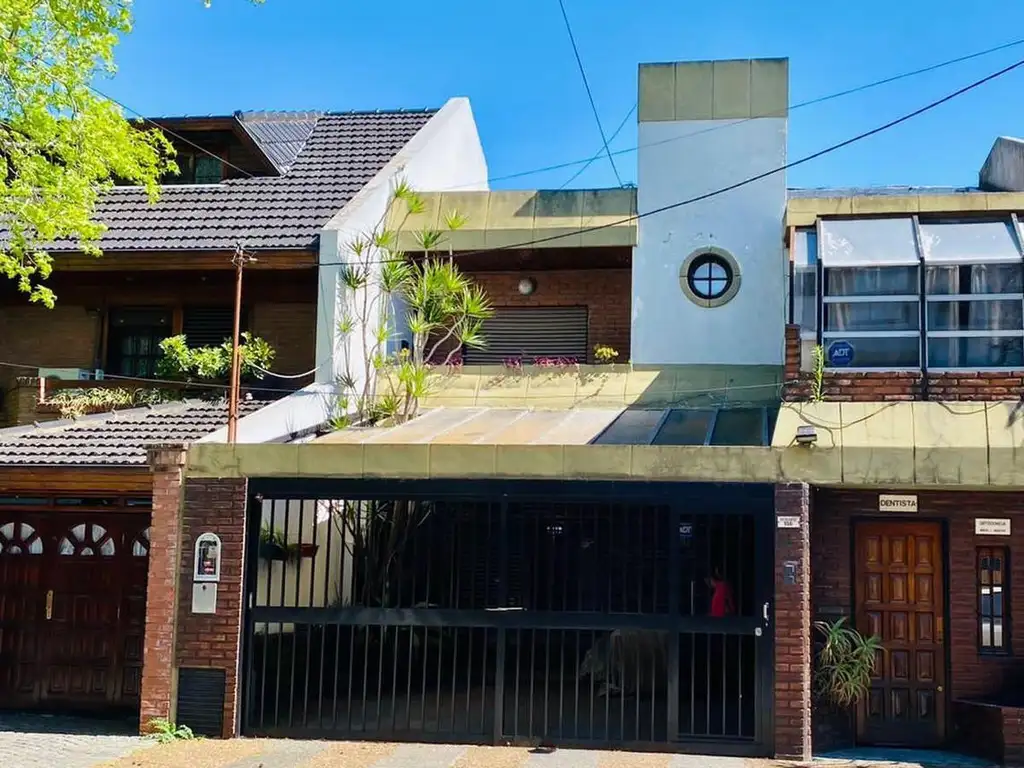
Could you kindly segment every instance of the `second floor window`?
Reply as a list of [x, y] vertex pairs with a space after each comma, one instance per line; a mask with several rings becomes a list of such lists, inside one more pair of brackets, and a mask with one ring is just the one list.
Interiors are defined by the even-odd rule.
[[169, 175], [164, 179], [164, 183], [171, 184], [215, 184], [220, 182], [224, 177], [222, 161], [218, 158], [196, 150], [197, 151], [179, 151], [174, 159], [180, 171], [177, 175]]
[[[1024, 269], [1016, 219], [960, 221], [923, 220], [906, 217], [820, 220], [815, 237], [805, 236], [804, 243], [817, 246], [818, 274], [823, 278], [820, 294], [822, 326], [818, 332], [828, 367], [879, 371], [927, 369], [933, 372], [1024, 367]], [[809, 327], [806, 293], [812, 284], [807, 274], [801, 278], [800, 259], [794, 259], [794, 320], [806, 331]], [[808, 272], [815, 259], [806, 257], [804, 271]]]
[[154, 378], [156, 371], [156, 365], [162, 354], [159, 345], [161, 341], [171, 335], [172, 327], [171, 312], [163, 309], [141, 309], [119, 309], [111, 312], [109, 320], [108, 348], [106, 371], [115, 375], [145, 378]]
[[1009, 635], [1008, 606], [1009, 598], [1007, 572], [1007, 547], [982, 547], [977, 550], [978, 608], [979, 650], [984, 653], [1003, 653], [1009, 651]]

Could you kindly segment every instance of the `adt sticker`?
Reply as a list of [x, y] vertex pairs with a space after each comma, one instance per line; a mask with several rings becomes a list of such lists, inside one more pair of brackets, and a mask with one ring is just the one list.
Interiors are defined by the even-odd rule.
[[836, 367], [848, 366], [852, 364], [854, 357], [854, 349], [850, 342], [843, 340], [838, 340], [829, 344], [827, 351], [827, 358], [829, 366]]

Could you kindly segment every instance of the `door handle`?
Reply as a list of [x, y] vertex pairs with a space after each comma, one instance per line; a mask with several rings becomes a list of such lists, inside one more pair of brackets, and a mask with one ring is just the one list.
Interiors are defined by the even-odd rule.
[[46, 597], [45, 619], [48, 621], [52, 620], [53, 608], [53, 602], [54, 592], [52, 589], [47, 591]]
[[768, 616], [769, 608], [769, 602], [765, 602], [763, 605], [762, 616], [763, 614], [763, 619], [766, 625], [769, 621], [769, 614]]

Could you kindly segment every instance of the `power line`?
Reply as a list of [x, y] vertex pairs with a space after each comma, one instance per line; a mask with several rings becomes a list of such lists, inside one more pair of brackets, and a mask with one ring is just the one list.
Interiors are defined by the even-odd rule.
[[[930, 72], [1013, 48], [1024, 44], [1024, 37], [1013, 41], [909, 71], [819, 97], [789, 105], [790, 112], [846, 96], [862, 92]], [[748, 121], [753, 118], [746, 118], [720, 125], [716, 125], [691, 133], [642, 144], [610, 152], [614, 157], [632, 153], [644, 148], [663, 145], [730, 128]], [[592, 163], [590, 157], [488, 178], [489, 182], [503, 181]], [[454, 190], [466, 185], [456, 185], [448, 189]]]
[[[582, 166], [557, 189], [562, 190], [574, 181], [602, 156], [606, 147], [602, 147]], [[609, 138], [609, 143], [613, 141], [623, 129], [638, 107], [638, 102], [634, 104], [624, 117], [618, 126]]]
[[[1024, 66], [1024, 58], [1008, 66], [882, 125], [829, 146], [793, 161], [718, 189], [607, 223], [573, 230], [569, 232], [491, 248], [459, 252], [460, 257], [509, 250], [517, 250], [544, 243], [633, 223], [642, 219], [699, 202], [730, 192], [774, 175], [785, 172], [902, 124], [977, 88]], [[359, 265], [389, 263], [397, 258], [366, 262], [359, 262]], [[346, 266], [350, 262], [324, 262], [319, 266]]]
[[561, 13], [588, 98], [603, 144], [605, 153], [608, 159], [619, 186], [624, 186], [609, 148], [609, 141], [605, 134], [585, 69], [578, 48], [565, 7], [564, 0], [558, 0]]

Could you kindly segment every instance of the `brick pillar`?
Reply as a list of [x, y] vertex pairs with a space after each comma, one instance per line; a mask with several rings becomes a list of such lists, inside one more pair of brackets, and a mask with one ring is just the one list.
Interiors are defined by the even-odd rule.
[[[183, 586], [179, 599], [179, 618], [177, 642], [177, 663], [180, 668], [222, 669], [225, 673], [225, 693], [222, 737], [229, 738], [238, 735], [239, 678], [243, 599], [245, 522], [247, 483], [244, 478], [202, 479], [188, 479], [185, 485], [182, 521], [182, 549], [179, 562], [179, 574]], [[221, 572], [214, 614], [192, 614], [192, 573], [194, 566], [194, 543], [200, 535], [207, 532], [216, 534], [221, 540]]]
[[181, 495], [186, 457], [186, 448], [178, 443], [152, 446], [148, 451], [150, 468], [153, 474], [153, 498], [150, 537], [143, 669], [141, 689], [140, 730], [153, 718], [174, 719], [175, 687], [174, 655], [176, 634], [176, 612], [178, 588], [177, 582], [181, 529]]
[[786, 517], [799, 519], [799, 527], [778, 527], [785, 521], [777, 520], [775, 545], [775, 599], [774, 624], [775, 638], [774, 707], [775, 753], [778, 758], [811, 759], [811, 674], [810, 537], [810, 487], [804, 483], [776, 484], [775, 501], [777, 518]]
[[5, 409], [7, 413], [6, 420], [9, 426], [18, 426], [31, 424], [38, 420], [37, 406], [45, 397], [45, 380], [35, 377], [16, 377], [13, 388], [7, 392], [6, 397]]

